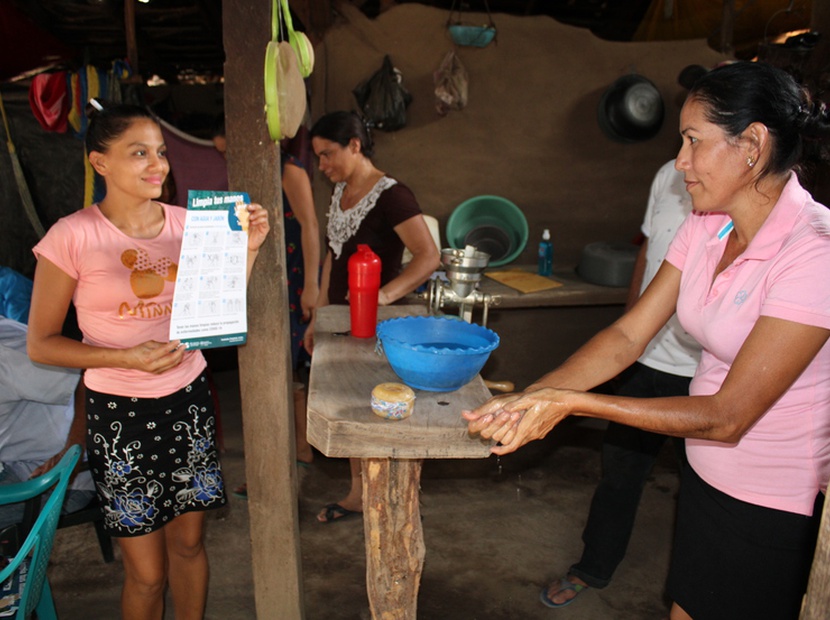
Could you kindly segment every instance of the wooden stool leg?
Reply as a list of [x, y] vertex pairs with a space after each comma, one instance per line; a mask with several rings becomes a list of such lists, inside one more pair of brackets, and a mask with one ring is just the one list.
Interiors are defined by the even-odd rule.
[[367, 588], [372, 618], [376, 620], [416, 620], [417, 600], [425, 553], [425, 548], [419, 506], [419, 492], [422, 460], [386, 459], [362, 459], [362, 474], [365, 542], [367, 557]]

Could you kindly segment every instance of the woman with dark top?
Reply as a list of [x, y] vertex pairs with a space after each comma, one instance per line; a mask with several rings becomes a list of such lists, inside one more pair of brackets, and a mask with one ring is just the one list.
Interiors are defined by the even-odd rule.
[[[426, 281], [439, 265], [439, 253], [413, 193], [404, 185], [375, 167], [372, 161], [373, 145], [368, 129], [357, 114], [343, 111], [330, 113], [319, 119], [311, 129], [312, 147], [319, 160], [319, 169], [335, 184], [329, 209], [326, 238], [326, 254], [323, 265], [318, 308], [330, 304], [348, 304], [348, 260], [360, 244], [368, 244], [381, 260], [381, 285], [378, 298], [379, 306], [395, 303]], [[362, 512], [362, 487], [359, 459], [350, 459], [351, 473], [351, 486], [347, 496], [338, 502], [327, 505], [318, 515], [318, 520], [327, 523]], [[305, 335], [305, 349], [313, 351], [313, 320]], [[402, 257], [405, 247], [414, 257], [401, 271]]]
[[[283, 233], [285, 244], [286, 270], [292, 368], [294, 375], [293, 395], [296, 437], [297, 466], [310, 467], [313, 460], [313, 450], [306, 437], [306, 393], [303, 381], [308, 379], [306, 371], [310, 357], [302, 346], [303, 337], [319, 295], [320, 247], [318, 222], [314, 206], [311, 183], [311, 175], [304, 161], [311, 158], [303, 155], [311, 148], [304, 145], [310, 142], [307, 128], [301, 127], [295, 139], [284, 139], [280, 144], [281, 173], [283, 208]], [[214, 126], [212, 140], [217, 151], [227, 157], [224, 115]], [[234, 495], [247, 500], [247, 483], [243, 483], [233, 490]], [[298, 157], [288, 152], [297, 150]]]
[[[813, 99], [784, 71], [762, 63], [739, 62], [714, 69], [695, 82], [680, 113], [682, 144], [674, 166], [683, 173], [694, 210], [681, 225], [655, 278], [630, 310], [572, 355], [562, 366], [539, 379], [522, 393], [497, 396], [472, 412], [464, 412], [470, 431], [500, 442], [492, 451], [502, 455], [546, 434], [568, 415], [593, 417], [685, 439], [688, 464], [683, 470], [668, 587], [672, 620], [797, 619], [807, 583], [823, 499], [830, 474], [830, 211], [803, 188], [797, 175], [808, 153], [830, 138], [830, 119], [823, 103]], [[641, 398], [602, 395], [586, 391], [610, 379], [632, 363], [675, 311], [684, 329], [702, 346], [701, 359], [687, 397]]]
[[[29, 322], [28, 353], [36, 363], [85, 369], [88, 460], [105, 515], [105, 529], [119, 541], [124, 567], [124, 582], [121, 599], [122, 619], [162, 619], [166, 586], [170, 586], [177, 619], [198, 619], [204, 616], [208, 582], [208, 562], [203, 540], [205, 511], [223, 506], [226, 501], [223, 480], [214, 439], [216, 422], [203, 353], [169, 340], [171, 308], [187, 210], [158, 202], [169, 167], [159, 122], [143, 107], [90, 101], [86, 145], [90, 163], [107, 185], [103, 200], [59, 220], [33, 250], [38, 257]], [[260, 205], [248, 205], [247, 276], [269, 229], [267, 212]], [[75, 305], [84, 342], [62, 336], [62, 327], [71, 300]]]
[[313, 450], [306, 437], [306, 386], [311, 355], [303, 348], [302, 342], [316, 303], [319, 297], [320, 253], [319, 227], [314, 205], [309, 171], [301, 159], [281, 149], [284, 227], [290, 326], [292, 366], [295, 380], [293, 393], [296, 433], [297, 465], [308, 468], [313, 460]]

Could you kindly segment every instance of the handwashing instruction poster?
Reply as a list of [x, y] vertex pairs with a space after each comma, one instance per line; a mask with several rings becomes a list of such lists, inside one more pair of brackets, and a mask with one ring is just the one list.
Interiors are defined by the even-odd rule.
[[245, 343], [247, 335], [246, 296], [247, 227], [249, 198], [247, 193], [189, 190], [188, 205], [174, 293], [170, 327], [170, 340], [181, 340], [189, 349], [231, 346]]

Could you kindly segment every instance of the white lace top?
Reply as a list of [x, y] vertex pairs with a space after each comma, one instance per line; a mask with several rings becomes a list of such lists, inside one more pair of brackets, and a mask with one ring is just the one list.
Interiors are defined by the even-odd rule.
[[339, 258], [342, 251], [343, 244], [354, 236], [366, 215], [376, 204], [379, 197], [383, 191], [395, 185], [398, 181], [384, 175], [376, 183], [370, 191], [351, 209], [344, 211], [339, 207], [346, 183], [342, 182], [337, 183], [333, 191], [328, 214], [327, 233], [335, 259]]

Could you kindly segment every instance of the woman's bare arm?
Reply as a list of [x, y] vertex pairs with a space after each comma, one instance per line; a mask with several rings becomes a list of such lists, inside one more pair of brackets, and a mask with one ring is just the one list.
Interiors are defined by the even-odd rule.
[[379, 303], [385, 305], [396, 301], [413, 291], [430, 277], [440, 264], [440, 255], [424, 218], [419, 214], [397, 225], [394, 229], [412, 255], [412, 260], [408, 263], [399, 276], [395, 278], [382, 287], [379, 296]]
[[31, 304], [27, 342], [28, 354], [34, 362], [71, 368], [96, 368], [109, 367], [137, 369], [152, 373], [161, 373], [179, 364], [185, 352], [179, 341], [161, 343], [152, 341], [131, 348], [119, 349], [93, 346], [62, 336], [63, 325], [76, 285], [76, 281], [47, 259], [41, 256], [37, 263]]
[[319, 227], [314, 205], [311, 185], [306, 172], [300, 167], [290, 163], [286, 163], [283, 168], [283, 189], [294, 213], [301, 227], [301, 245], [303, 256], [304, 282], [303, 291], [301, 295], [301, 303], [304, 319], [309, 320], [319, 294], [320, 248]]
[[704, 396], [641, 399], [602, 395], [566, 389], [543, 388], [525, 393], [505, 404], [502, 408], [471, 419], [471, 431], [481, 430], [483, 435], [503, 443], [493, 451], [500, 454], [510, 452], [530, 441], [543, 437], [568, 415], [598, 418], [668, 435], [706, 439], [735, 444], [792, 385], [828, 340], [830, 330], [762, 316], [744, 343], [720, 389], [715, 394]]

